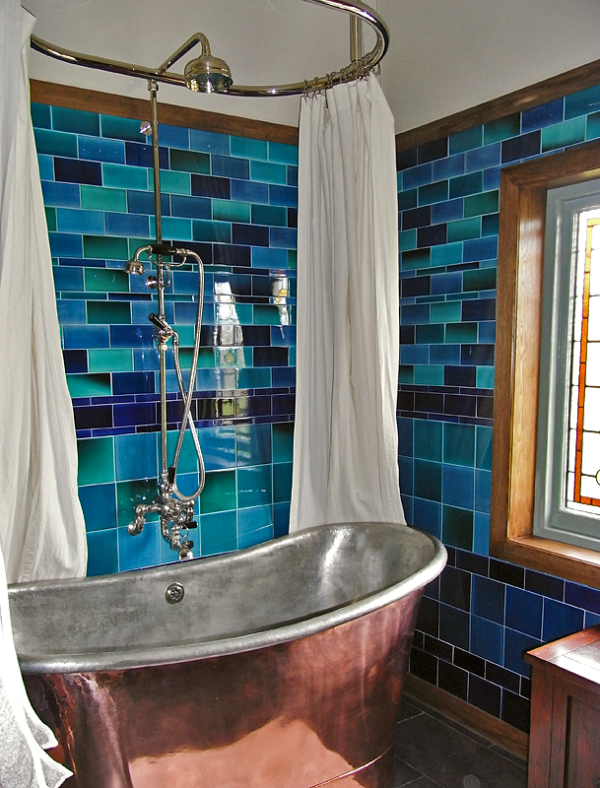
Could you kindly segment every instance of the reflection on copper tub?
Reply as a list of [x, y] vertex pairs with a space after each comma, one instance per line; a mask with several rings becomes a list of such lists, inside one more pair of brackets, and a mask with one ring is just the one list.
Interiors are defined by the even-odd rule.
[[364, 523], [314, 528], [226, 556], [98, 578], [14, 586], [9, 591], [16, 645], [30, 698], [41, 717], [55, 730], [60, 745], [52, 754], [75, 771], [66, 788], [313, 788], [317, 786], [388, 788], [393, 766], [392, 735], [419, 603], [425, 585], [439, 574], [447, 560], [444, 548], [435, 538], [404, 526]]

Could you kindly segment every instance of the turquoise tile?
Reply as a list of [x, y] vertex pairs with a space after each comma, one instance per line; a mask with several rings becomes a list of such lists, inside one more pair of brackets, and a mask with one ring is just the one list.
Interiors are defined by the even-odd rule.
[[85, 160], [111, 162], [125, 164], [125, 142], [118, 140], [110, 140], [86, 136], [78, 136], [78, 142], [79, 158]]
[[287, 171], [284, 165], [267, 162], [257, 161], [250, 161], [250, 180], [275, 184], [287, 184]]
[[190, 148], [194, 150], [223, 155], [228, 155], [230, 152], [230, 139], [228, 135], [212, 132], [204, 131], [196, 129], [189, 129], [190, 139]]
[[51, 116], [51, 109], [48, 105], [31, 102], [31, 111], [32, 123], [35, 128], [40, 128], [49, 129], [52, 127]]
[[62, 232], [81, 233], [104, 235], [104, 216], [103, 212], [76, 209], [62, 208], [58, 208], [57, 213], [58, 230]]
[[431, 266], [435, 267], [451, 265], [462, 263], [462, 259], [463, 247], [462, 242], [451, 243], [438, 245], [431, 248]]
[[[157, 479], [138, 479], [136, 480], [117, 482], [117, 517], [119, 526], [126, 526], [133, 520], [135, 513], [135, 507], [138, 503], [149, 504], [153, 501], [157, 493]], [[149, 519], [156, 520], [157, 514], [149, 515]], [[128, 537], [133, 541], [138, 537]]]
[[583, 142], [585, 138], [586, 128], [586, 117], [579, 117], [571, 120], [542, 129], [542, 152], [546, 152], [552, 150]]
[[242, 157], [252, 159], [268, 160], [268, 143], [265, 141], [233, 136], [230, 139], [230, 148], [232, 156]]
[[288, 218], [287, 209], [283, 207], [270, 206], [264, 205], [252, 205], [251, 210], [251, 220], [253, 224], [273, 226], [287, 226], [288, 222]]
[[292, 461], [293, 457], [293, 446], [294, 426], [293, 422], [273, 424], [272, 430], [273, 450], [273, 462], [278, 463]]
[[294, 145], [282, 144], [281, 143], [269, 142], [268, 145], [268, 157], [270, 161], [285, 164], [298, 165], [298, 147]]
[[416, 229], [413, 229], [405, 231], [399, 233], [399, 252], [407, 251], [416, 249], [417, 245], [417, 233]]
[[77, 159], [77, 137], [72, 134], [44, 129], [34, 129], [35, 140], [38, 154], [54, 155]]
[[[180, 241], [191, 241], [193, 233], [192, 228], [192, 220], [183, 218], [166, 217], [162, 216], [162, 234], [164, 238]], [[150, 216], [150, 236], [155, 237], [155, 220], [154, 216]]]
[[418, 458], [432, 461], [441, 462], [442, 454], [443, 426], [441, 422], [420, 419], [415, 421], [414, 426], [414, 456]]
[[428, 365], [414, 365], [414, 385], [444, 385], [444, 366]]
[[470, 173], [466, 175], [459, 176], [450, 180], [450, 199], [464, 197], [469, 195], [481, 192], [483, 188], [483, 173], [479, 171]]
[[138, 479], [143, 477], [156, 478], [157, 474], [157, 433], [153, 432], [119, 435], [114, 437], [115, 453], [115, 464], [116, 478], [118, 482]]
[[251, 259], [252, 267], [257, 268], [273, 268], [284, 269], [288, 267], [288, 255], [286, 249], [279, 248], [275, 249], [266, 247], [251, 247]]
[[[242, 548], [242, 539], [254, 532], [265, 528], [273, 526], [273, 507], [270, 504], [238, 509], [238, 540]], [[259, 541], [266, 541], [262, 539]]]
[[474, 270], [468, 270], [463, 273], [463, 292], [486, 290], [496, 290], [496, 267], [484, 269]]
[[278, 463], [273, 465], [273, 495], [274, 503], [286, 502], [291, 500], [292, 474], [292, 463]]
[[191, 195], [191, 179], [189, 173], [170, 170], [160, 170], [161, 186], [161, 192], [169, 194]]
[[238, 541], [240, 550], [256, 546], [272, 539], [273, 537], [273, 526], [269, 526], [253, 531], [247, 534], [240, 535]]
[[56, 208], [50, 207], [45, 207], [46, 224], [49, 231], [57, 231], [57, 225]]
[[161, 563], [161, 545], [162, 537], [159, 522], [147, 522], [142, 533], [135, 536], [130, 536], [126, 528], [118, 528], [119, 571], [126, 571], [153, 566]]
[[502, 141], [506, 139], [518, 136], [521, 130], [521, 118], [520, 113], [515, 113], [498, 120], [493, 121], [484, 125], [484, 144], [487, 145]]
[[115, 481], [113, 437], [102, 437], [82, 440], [78, 440], [78, 482], [79, 486], [107, 483]]
[[449, 184], [447, 180], [443, 180], [419, 187], [418, 192], [418, 201], [421, 206], [427, 205], [448, 200]]
[[200, 512], [203, 514], [231, 510], [235, 510], [236, 506], [236, 490], [235, 471], [231, 470], [222, 471], [207, 472], [205, 486], [200, 498]]
[[229, 200], [220, 200], [214, 199], [212, 202], [213, 220], [223, 221], [249, 223], [250, 221], [250, 206], [248, 203]]
[[473, 217], [486, 214], [498, 213], [499, 207], [499, 190], [494, 190], [479, 194], [465, 197], [464, 204], [464, 214], [465, 218]]
[[587, 115], [586, 139], [589, 140], [600, 138], [600, 112]]
[[460, 302], [445, 302], [441, 303], [435, 303], [430, 305], [430, 321], [433, 323], [448, 323], [460, 321], [461, 315], [461, 306]]
[[[198, 461], [193, 441], [190, 432], [186, 431], [180, 453], [178, 468], [178, 474], [198, 474]], [[179, 430], [172, 430], [167, 433], [167, 452], [170, 463], [173, 459], [179, 436]], [[154, 449], [155, 463], [156, 461], [156, 451], [160, 449], [160, 443], [155, 443]], [[201, 439], [204, 430], [199, 430], [199, 436]]]
[[133, 371], [133, 361], [131, 349], [90, 349], [88, 352], [88, 366], [90, 373], [107, 372]]
[[102, 162], [103, 186], [147, 191], [149, 187], [148, 169], [144, 168], [110, 163]]
[[54, 181], [54, 168], [53, 159], [51, 156], [39, 154], [38, 157], [38, 164], [40, 173], [40, 177], [42, 181]]
[[477, 367], [477, 387], [481, 388], [494, 389], [494, 367]]
[[442, 541], [449, 546], [468, 551], [472, 551], [473, 547], [473, 511], [445, 505], [442, 508]]
[[172, 170], [203, 174], [210, 174], [210, 155], [206, 153], [175, 149], [171, 149], [170, 154], [170, 164]]
[[264, 465], [237, 469], [238, 508], [242, 508], [268, 505], [271, 506], [273, 498], [272, 487], [272, 465]]
[[66, 376], [70, 395], [74, 398], [81, 397], [106, 396], [110, 396], [112, 392], [111, 387], [110, 374], [73, 374]]
[[140, 132], [140, 120], [131, 119], [106, 115], [100, 115], [101, 127], [101, 133], [103, 137], [134, 141], [140, 143], [144, 143], [148, 140], [146, 136]]
[[401, 271], [407, 271], [418, 270], [430, 267], [432, 258], [432, 251], [439, 247], [433, 247], [431, 248], [426, 248], [404, 251], [401, 254]]
[[103, 530], [117, 527], [116, 506], [116, 489], [114, 484], [80, 486], [78, 492], [84, 515], [87, 532]]
[[87, 534], [88, 554], [87, 577], [98, 576], [117, 573], [119, 569], [118, 561], [117, 528], [110, 529], [91, 532]]
[[[236, 441], [235, 427], [231, 425], [217, 427], [203, 428], [199, 433], [199, 439], [204, 458], [207, 471], [225, 470], [234, 468], [236, 464]], [[193, 458], [193, 462], [196, 463], [196, 456], [194, 451]]]
[[477, 555], [489, 556], [490, 532], [490, 515], [475, 511], [474, 518], [473, 550]]
[[131, 324], [131, 314], [130, 303], [125, 301], [103, 301], [88, 301], [87, 306], [87, 321], [90, 325], [99, 324], [106, 324], [110, 325], [117, 324]]
[[98, 136], [100, 132], [100, 121], [98, 113], [53, 106], [52, 109], [52, 127], [56, 130], [66, 132], [70, 132], [81, 135], [87, 135]]
[[236, 425], [235, 429], [236, 441], [236, 463], [238, 467], [243, 467], [268, 464], [272, 462], [271, 426], [262, 424], [260, 425]]
[[129, 288], [129, 276], [123, 271], [117, 269], [85, 268], [84, 272], [85, 290], [89, 292], [128, 292]]
[[414, 369], [413, 365], [405, 364], [399, 364], [398, 384], [413, 384], [414, 380]]
[[481, 237], [481, 219], [477, 217], [457, 221], [448, 223], [447, 228], [447, 238], [449, 243]]
[[225, 553], [236, 550], [238, 546], [237, 539], [237, 516], [235, 511], [229, 511], [216, 514], [204, 514], [200, 516], [201, 550], [201, 556], [207, 556]]
[[565, 119], [569, 119], [594, 112], [600, 109], [600, 84], [586, 89], [567, 96], [565, 100]]
[[81, 192], [81, 208], [89, 210], [105, 211], [116, 212], [127, 212], [127, 192], [123, 189], [118, 189], [82, 184], [80, 188]]
[[443, 459], [445, 463], [469, 467], [473, 467], [475, 463], [475, 427], [471, 425], [467, 425], [446, 423], [444, 427]]
[[204, 241], [222, 243], [231, 243], [231, 225], [225, 222], [194, 220], [192, 224], [193, 241]]
[[446, 343], [467, 344], [477, 343], [478, 339], [478, 324], [474, 322], [470, 323], [460, 322], [450, 323], [446, 325]]
[[478, 126], [471, 129], [449, 136], [449, 155], [457, 154], [483, 146], [483, 126]]

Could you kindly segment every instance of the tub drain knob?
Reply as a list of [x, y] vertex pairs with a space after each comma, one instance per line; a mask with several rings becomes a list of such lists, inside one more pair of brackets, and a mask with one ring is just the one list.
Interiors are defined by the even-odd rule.
[[178, 603], [183, 599], [185, 592], [183, 585], [176, 582], [169, 585], [166, 590], [165, 595], [166, 600], [169, 604], [173, 604]]

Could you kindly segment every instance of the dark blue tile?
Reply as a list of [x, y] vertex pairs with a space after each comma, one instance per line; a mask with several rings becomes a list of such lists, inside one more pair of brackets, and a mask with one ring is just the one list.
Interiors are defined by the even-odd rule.
[[116, 427], [132, 425], [153, 425], [157, 423], [157, 408], [155, 404], [151, 403], [139, 403], [127, 405], [114, 405], [114, 423]]
[[444, 385], [448, 386], [469, 387], [476, 387], [476, 369], [471, 367], [455, 366], [446, 366], [444, 370]]
[[506, 584], [520, 588], [524, 588], [524, 584], [525, 572], [523, 568], [494, 559], [490, 559], [490, 577]]
[[539, 572], [527, 568], [525, 576], [525, 588], [529, 591], [560, 601], [564, 599], [565, 581], [561, 579]]
[[441, 464], [434, 462], [430, 462], [422, 460], [415, 460], [414, 477], [414, 493], [416, 497], [423, 498], [440, 502], [442, 499], [442, 479]]
[[109, 428], [113, 426], [113, 414], [111, 405], [92, 406], [74, 407], [74, 415], [75, 425], [77, 430], [105, 428]]
[[559, 602], [551, 599], [546, 599], [544, 605], [543, 628], [543, 638], [545, 642], [550, 642], [571, 634], [583, 628], [583, 611], [577, 608]]
[[530, 676], [530, 667], [524, 662], [523, 655], [524, 653], [537, 647], [542, 644], [540, 640], [531, 636], [511, 629], [507, 627], [505, 630], [505, 644], [504, 667], [513, 672], [525, 676]]
[[447, 240], [447, 228], [446, 224], [439, 224], [428, 227], [419, 228], [417, 232], [417, 247], [419, 248], [445, 244]]
[[79, 183], [94, 185], [102, 185], [101, 163], [95, 162], [83, 161], [54, 157], [54, 165], [55, 181]]
[[400, 355], [401, 363], [406, 364], [428, 364], [429, 360], [429, 351], [427, 346], [423, 345], [422, 346], [416, 345], [405, 345], [400, 348]]
[[247, 159], [216, 155], [212, 154], [212, 171], [213, 175], [239, 179], [249, 179], [249, 162]]
[[402, 298], [421, 296], [430, 294], [430, 277], [426, 276], [413, 276], [401, 280], [401, 294]]
[[415, 393], [414, 410], [423, 413], [444, 413], [444, 397], [442, 394], [430, 393]]
[[484, 190], [486, 191], [498, 189], [500, 187], [501, 169], [500, 167], [495, 167], [484, 171]]
[[429, 323], [430, 313], [428, 304], [419, 304], [417, 305], [406, 305], [401, 307], [402, 323], [405, 324], [422, 324]]
[[440, 601], [450, 606], [469, 612], [471, 605], [471, 574], [465, 571], [452, 567], [446, 567], [441, 575], [440, 592]]
[[115, 236], [139, 237], [144, 238], [148, 237], [150, 230], [149, 217], [146, 215], [141, 215], [117, 213], [104, 213], [106, 233]]
[[519, 692], [520, 684], [520, 676], [505, 669], [493, 663], [489, 662], [486, 663], [485, 676], [487, 680], [514, 692]]
[[[152, 145], [143, 144], [127, 141], [125, 144], [126, 165], [131, 166], [135, 166], [152, 168], [153, 164], [153, 152]], [[159, 153], [160, 169], [169, 169], [169, 160], [168, 149], [164, 147], [159, 147]]]
[[298, 185], [298, 166], [287, 166], [287, 185], [297, 187]]
[[84, 301], [80, 300], [65, 300], [61, 299], [57, 301], [57, 311], [60, 325], [73, 324], [86, 324], [86, 306]]
[[522, 132], [525, 133], [561, 122], [563, 121], [564, 99], [561, 98], [523, 111], [521, 117], [521, 124]]
[[464, 650], [469, 650], [469, 640], [470, 618], [469, 614], [463, 611], [440, 603], [439, 608], [439, 638]]
[[[214, 265], [220, 265], [246, 267], [251, 267], [251, 254], [249, 246], [244, 246], [229, 244], [216, 244], [214, 248]], [[247, 329], [244, 326], [244, 333]]]
[[442, 499], [444, 504], [455, 506], [465, 509], [473, 509], [474, 501], [474, 469], [450, 465], [443, 465], [442, 482]]
[[458, 176], [464, 174], [465, 166], [465, 153], [461, 153], [433, 162], [433, 180], [441, 180]]
[[275, 367], [272, 371], [272, 378], [273, 386], [278, 387], [292, 387], [296, 385], [296, 372], [295, 367]]
[[569, 582], [567, 582], [565, 588], [565, 602], [595, 613], [600, 614], [600, 591], [589, 587]]
[[431, 205], [415, 209], [402, 212], [402, 231], [431, 225]]
[[432, 166], [430, 163], [426, 163], [403, 171], [403, 189], [418, 187], [432, 181]]
[[117, 528], [87, 533], [88, 555], [87, 576], [96, 576], [115, 573], [118, 571], [118, 567]]
[[502, 144], [502, 163], [507, 163], [531, 157], [540, 154], [541, 144], [541, 131], [538, 130], [524, 135], [506, 140]]
[[231, 199], [231, 182], [229, 178], [217, 177], [192, 173], [191, 178], [191, 190], [193, 196], [199, 196], [226, 199]]
[[417, 149], [417, 158], [418, 164], [422, 164], [447, 157], [448, 151], [448, 139], [445, 137], [438, 140], [420, 145]]
[[109, 348], [109, 334], [107, 326], [66, 326], [63, 328], [64, 338], [64, 345], [65, 349]]
[[530, 731], [530, 704], [528, 700], [506, 690], [503, 694], [502, 720], [526, 733]]
[[[418, 191], [416, 188], [402, 191], [398, 193], [398, 208], [399, 212], [410, 209], [416, 208], [418, 205]], [[445, 203], [441, 203], [442, 206]]]
[[469, 262], [496, 259], [498, 252], [498, 239], [496, 236], [484, 237], [486, 238], [466, 240], [463, 245], [463, 262]]
[[103, 530], [110, 528], [116, 528], [117, 524], [116, 509], [116, 489], [114, 484], [104, 484], [79, 487], [79, 496], [83, 511], [87, 532]]
[[112, 374], [113, 395], [117, 395], [151, 393], [155, 393], [155, 377], [153, 372], [121, 372]]
[[506, 626], [539, 639], [541, 638], [543, 597], [524, 590], [508, 586], [506, 590]]
[[475, 172], [466, 175], [455, 177], [450, 180], [450, 199], [458, 198], [481, 192], [483, 187], [483, 177], [481, 172]]
[[153, 348], [154, 343], [152, 326], [130, 325], [112, 325], [110, 328], [110, 343], [111, 347], [126, 348], [141, 348], [139, 347]]
[[461, 345], [461, 365], [489, 366], [493, 366], [494, 362], [494, 345], [488, 345], [479, 344], [475, 345]]
[[[127, 202], [129, 214], [143, 214], [154, 215], [155, 211], [154, 194], [151, 192], [147, 192], [128, 190], [127, 195]], [[161, 197], [161, 211], [163, 216], [170, 216], [171, 214], [169, 195], [163, 194]]]
[[42, 189], [45, 206], [56, 206], [74, 208], [80, 208], [80, 192], [78, 184], [69, 182], [53, 181], [42, 181]]
[[173, 195], [171, 199], [172, 215], [176, 217], [199, 219], [211, 219], [212, 215], [211, 208], [211, 201], [206, 198]]
[[83, 268], [78, 267], [60, 266], [53, 266], [53, 273], [55, 288], [58, 291], [83, 291], [84, 287], [83, 274]]
[[438, 668], [438, 685], [440, 689], [453, 695], [466, 702], [468, 693], [468, 673], [461, 669], [442, 660], [440, 660]]
[[253, 246], [269, 246], [269, 228], [261, 226], [255, 226], [243, 224], [232, 224], [232, 239], [234, 244]]
[[[267, 184], [257, 182], [244, 180], [231, 180], [231, 199], [237, 201], [248, 202], [258, 204], [267, 204], [269, 201], [269, 189]], [[287, 186], [282, 188], [288, 189]]]
[[87, 350], [64, 350], [63, 355], [66, 373], [87, 373], [88, 369]]
[[418, 161], [418, 157], [417, 148], [414, 148], [396, 152], [396, 168], [399, 172], [410, 167], [414, 167]]
[[505, 592], [506, 586], [502, 583], [487, 578], [482, 576], [473, 575], [473, 613], [478, 616], [495, 622], [499, 624], [504, 624], [505, 600]]
[[462, 273], [439, 274], [431, 277], [431, 294], [439, 294], [460, 293], [462, 290]]
[[436, 365], [459, 365], [460, 346], [456, 345], [430, 345], [430, 363]]
[[270, 348], [266, 347], [258, 347], [253, 350], [254, 367], [261, 367], [287, 366], [288, 362], [288, 352], [287, 348], [281, 347]]
[[269, 184], [269, 203], [273, 205], [279, 205], [289, 207], [297, 207], [298, 203], [298, 191], [296, 186], [286, 186], [274, 184]]
[[275, 227], [271, 227], [269, 231], [269, 236], [270, 246], [277, 248], [293, 249], [297, 249], [297, 232], [295, 228]]
[[465, 395], [458, 395], [446, 394], [444, 402], [444, 413], [449, 415], [475, 417], [476, 413], [476, 397]]
[[481, 170], [500, 165], [500, 160], [501, 150], [500, 143], [494, 144], [468, 151], [466, 154], [466, 172], [471, 172], [477, 170]]
[[474, 299], [462, 301], [462, 322], [474, 322], [486, 320], [494, 320], [496, 309], [496, 299]]

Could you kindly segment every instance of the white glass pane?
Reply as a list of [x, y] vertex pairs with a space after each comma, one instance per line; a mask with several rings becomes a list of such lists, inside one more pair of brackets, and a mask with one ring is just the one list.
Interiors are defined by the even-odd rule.
[[585, 394], [584, 413], [584, 418], [583, 429], [589, 431], [600, 431], [600, 388], [586, 388]]
[[[581, 345], [579, 341], [575, 341], [577, 342], [573, 342], [572, 349], [572, 384], [576, 387], [578, 386], [579, 378], [580, 349]], [[579, 334], [580, 332], [580, 326], [579, 328]]]
[[572, 393], [570, 405], [569, 426], [573, 429], [577, 429], [578, 413], [578, 405], [577, 388], [573, 388]]
[[589, 298], [588, 341], [600, 341], [600, 296], [594, 296]]
[[587, 346], [586, 375], [586, 386], [600, 386], [600, 342], [589, 342]]
[[574, 473], [567, 473], [567, 501], [574, 502], [574, 492], [573, 494], [574, 486]]
[[583, 436], [582, 459], [582, 473], [588, 475], [595, 476], [600, 469], [600, 434], [596, 433], [584, 432]]
[[591, 498], [600, 499], [600, 486], [597, 481], [594, 477], [584, 476], [582, 478], [581, 489], [581, 493], [582, 497], [587, 497]]
[[600, 225], [595, 225], [592, 230], [592, 249], [596, 249], [600, 248]]
[[568, 470], [574, 470], [575, 466], [576, 452], [576, 430], [572, 428], [569, 432], [569, 443], [568, 466]]
[[600, 295], [600, 259], [596, 259], [600, 256], [600, 251], [599, 253], [594, 253], [592, 257], [592, 265], [590, 275], [590, 295]]

